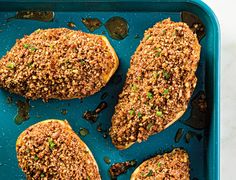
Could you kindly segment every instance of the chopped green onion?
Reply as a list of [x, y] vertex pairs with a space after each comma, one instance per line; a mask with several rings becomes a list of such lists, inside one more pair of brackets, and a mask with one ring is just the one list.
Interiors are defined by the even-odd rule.
[[163, 91], [163, 95], [165, 95], [169, 93], [169, 91], [170, 90], [166, 89]]
[[153, 171], [152, 170], [148, 170], [150, 171], [146, 174], [146, 177], [149, 177], [153, 175]]
[[52, 151], [54, 149], [56, 145], [51, 137], [50, 139], [49, 137], [48, 143], [49, 141], [49, 147]]
[[138, 118], [141, 118], [142, 116], [141, 112], [137, 112], [139, 113], [137, 114]]
[[129, 113], [131, 116], [135, 114], [135, 112], [132, 108], [129, 112]]
[[36, 161], [39, 159], [37, 155], [35, 155], [34, 158], [35, 162]]
[[161, 167], [161, 163], [159, 161], [158, 163], [158, 167]]
[[23, 44], [24, 48], [27, 48], [25, 49], [29, 48], [30, 45], [28, 44]]
[[7, 68], [14, 69], [15, 67], [15, 63], [11, 62], [9, 62], [6, 66]]
[[166, 80], [168, 80], [170, 78], [170, 74], [168, 72], [164, 71], [163, 70], [163, 75]]
[[30, 49], [32, 51], [36, 51], [38, 49], [35, 47], [31, 46]]
[[153, 98], [153, 94], [150, 92], [148, 92], [147, 95], [148, 98], [151, 99]]
[[137, 79], [140, 80], [141, 80], [141, 76], [138, 76]]
[[138, 88], [136, 84], [132, 84], [132, 88], [131, 86], [132, 91], [136, 91]]
[[45, 177], [45, 176], [42, 172], [40, 176], [41, 178]]
[[151, 130], [151, 129], [153, 125], [153, 123], [149, 123], [146, 128], [147, 130]]
[[146, 40], [148, 40], [151, 36], [152, 35], [147, 35]]
[[161, 53], [161, 51], [158, 51], [155, 56], [156, 57], [160, 57]]
[[162, 116], [162, 112], [161, 111], [157, 111], [156, 114], [157, 116], [161, 117]]
[[162, 33], [165, 34], [166, 32], [165, 28], [163, 31], [162, 29]]
[[83, 66], [85, 63], [85, 61], [84, 60], [80, 60], [80, 62]]

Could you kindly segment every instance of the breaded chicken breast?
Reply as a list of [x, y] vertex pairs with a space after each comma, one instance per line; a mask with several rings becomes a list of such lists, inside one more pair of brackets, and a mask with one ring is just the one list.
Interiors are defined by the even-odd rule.
[[29, 99], [36, 99], [41, 98], [46, 101], [51, 98], [62, 99], [83, 98], [99, 91], [109, 80], [116, 70], [119, 64], [118, 58], [114, 50], [105, 36], [90, 34], [64, 28], [59, 28], [55, 29], [37, 30], [31, 34], [26, 36], [21, 39], [16, 41], [16, 43], [12, 48], [0, 61], [0, 86], [9, 91], [23, 96]]
[[123, 90], [119, 96], [118, 103], [115, 108], [115, 112], [112, 118], [112, 125], [110, 129], [110, 134], [113, 144], [119, 149], [126, 149], [134, 143], [144, 141], [151, 135], [160, 132], [165, 129], [181, 117], [187, 109], [188, 103], [196, 85], [197, 79], [195, 74], [200, 57], [200, 46], [197, 37], [185, 23], [181, 22], [172, 22], [169, 18], [160, 22], [156, 23], [153, 27], [145, 31], [144, 37], [131, 59], [130, 65]]
[[46, 120], [33, 125], [20, 134], [17, 140], [16, 145], [16, 149], [19, 166], [21, 167], [23, 171], [26, 175], [27, 179], [74, 179], [89, 180], [87, 179], [99, 180], [101, 179], [98, 168], [97, 164], [91, 152], [84, 142], [81, 140], [71, 128], [67, 121], [55, 120]]

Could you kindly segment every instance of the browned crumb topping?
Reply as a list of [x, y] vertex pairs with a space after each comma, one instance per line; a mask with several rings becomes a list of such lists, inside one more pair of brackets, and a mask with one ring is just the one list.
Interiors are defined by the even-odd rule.
[[171, 21], [169, 18], [156, 24], [145, 32], [144, 37], [137, 49], [131, 60], [131, 64], [127, 74], [126, 82], [122, 92], [119, 96], [119, 100], [112, 118], [112, 125], [110, 133], [113, 143], [118, 147], [126, 147], [136, 141], [140, 142], [147, 139], [151, 135], [161, 131], [181, 116], [186, 109], [191, 95], [195, 87], [197, 80], [195, 74], [200, 56], [200, 46], [196, 36], [185, 23], [180, 22], [176, 23]]
[[137, 171], [134, 172], [131, 179], [134, 180], [138, 179], [139, 180], [143, 179], [148, 180], [148, 179], [153, 180], [151, 179], [160, 180], [164, 179], [179, 180], [189, 180], [190, 178], [189, 158], [187, 153], [183, 150], [176, 148], [178, 149], [174, 149], [171, 153], [166, 153], [163, 155], [159, 155], [144, 162], [139, 166]]
[[22, 137], [21, 142], [17, 144], [16, 148], [19, 165], [27, 176], [27, 179], [83, 179], [87, 180], [91, 179], [98, 180], [101, 178], [100, 177], [96, 163], [85, 144], [81, 143], [76, 134], [70, 131], [64, 127], [58, 122], [53, 121], [45, 123], [37, 124], [31, 127], [24, 131], [23, 139]]
[[14, 93], [20, 94], [29, 99], [36, 99], [41, 98], [47, 101], [50, 98], [62, 99], [81, 98], [91, 95], [100, 90], [106, 83], [104, 76], [110, 73], [111, 69], [114, 68], [115, 60], [106, 42], [99, 36], [85, 33], [64, 28], [59, 28], [57, 29], [37, 30], [28, 36], [16, 41], [16, 43], [10, 51], [4, 56], [0, 62], [0, 86]]

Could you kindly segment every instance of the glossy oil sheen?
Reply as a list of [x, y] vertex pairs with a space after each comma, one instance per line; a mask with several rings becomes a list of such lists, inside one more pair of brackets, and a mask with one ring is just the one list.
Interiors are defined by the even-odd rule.
[[[33, 0], [29, 2], [24, 0], [20, 3], [15, 0], [0, 1], [0, 38], [1, 42], [0, 51], [0, 58], [14, 45], [16, 38], [22, 38], [25, 34], [29, 34], [39, 28], [45, 29], [47, 28], [66, 27], [69, 20], [76, 24], [76, 28], [88, 33], [88, 29], [81, 23], [81, 18], [90, 17], [95, 17], [100, 19], [104, 23], [110, 18], [114, 16], [119, 16], [125, 18], [129, 25], [129, 35], [123, 40], [118, 41], [110, 38], [104, 26], [94, 31], [95, 34], [101, 34], [105, 30], [107, 36], [118, 55], [120, 60], [120, 65], [118, 70], [107, 85], [101, 91], [90, 97], [86, 98], [82, 101], [78, 99], [65, 101], [51, 100], [47, 103], [43, 103], [41, 100], [31, 101], [30, 119], [19, 125], [15, 125], [14, 118], [17, 113], [17, 107], [15, 103], [18, 100], [23, 100], [23, 98], [16, 95], [11, 95], [13, 98], [13, 103], [7, 103], [7, 99], [10, 94], [4, 90], [0, 90], [0, 179], [6, 179], [10, 180], [19, 179], [25, 179], [24, 175], [18, 167], [15, 150], [15, 143], [18, 136], [21, 132], [31, 125], [40, 121], [51, 118], [63, 119], [67, 119], [76, 133], [79, 134], [80, 128], [85, 128], [89, 130], [89, 134], [80, 138], [86, 143], [93, 153], [98, 164], [101, 175], [104, 180], [109, 179], [108, 170], [110, 165], [104, 162], [104, 157], [108, 157], [112, 163], [136, 159], [139, 165], [143, 160], [163, 151], [170, 151], [173, 147], [182, 147], [186, 149], [190, 155], [191, 167], [191, 179], [195, 177], [201, 180], [209, 179], [214, 180], [219, 179], [219, 88], [220, 35], [219, 27], [214, 13], [203, 3], [197, 0], [174, 0], [170, 2], [149, 0], [151, 1], [138, 0], [122, 1], [82, 1], [64, 1], [59, 3], [54, 0], [50, 1], [45, 0], [41, 1]], [[190, 116], [190, 106], [181, 119], [164, 131], [151, 137], [146, 141], [140, 144], [136, 144], [127, 150], [119, 151], [112, 145], [109, 137], [104, 139], [102, 133], [97, 131], [97, 125], [102, 122], [102, 129], [107, 131], [111, 124], [111, 119], [118, 96], [123, 86], [130, 59], [143, 36], [144, 31], [148, 28], [153, 26], [156, 22], [169, 17], [175, 21], [180, 21], [180, 11], [188, 11], [197, 15], [202, 21], [205, 26], [206, 35], [200, 42], [202, 46], [201, 57], [200, 63], [197, 71], [198, 83], [193, 95], [193, 98], [201, 89], [206, 91], [208, 105], [210, 112], [210, 123], [209, 127], [203, 130], [195, 130], [182, 123]], [[46, 23], [38, 21], [24, 20], [13, 20], [7, 23], [5, 19], [15, 16], [15, 12], [23, 9], [46, 10], [50, 10], [55, 11], [55, 21]], [[101, 101], [106, 101], [109, 106], [99, 114], [97, 122], [91, 123], [82, 118], [83, 114], [86, 110], [94, 110]], [[185, 142], [184, 135], [177, 144], [175, 138], [176, 133], [179, 128], [183, 128], [185, 133], [191, 130], [201, 134], [203, 137], [200, 142], [196, 138], [192, 138], [188, 144]], [[130, 168], [126, 174], [119, 176], [119, 179], [127, 180], [135, 168]], [[101, 100], [101, 96], [107, 91], [108, 96]], [[122, 79], [120, 83], [114, 83], [118, 77]], [[138, 34], [141, 38], [135, 38]], [[67, 110], [67, 113], [60, 112]]]

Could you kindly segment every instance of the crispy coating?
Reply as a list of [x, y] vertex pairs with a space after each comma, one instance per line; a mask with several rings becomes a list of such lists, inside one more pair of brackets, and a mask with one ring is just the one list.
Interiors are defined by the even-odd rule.
[[64, 28], [58, 28], [56, 29], [37, 30], [31, 34], [17, 41], [13, 48], [0, 60], [0, 86], [13, 93], [21, 95], [29, 99], [36, 99], [41, 98], [46, 101], [51, 98], [62, 99], [83, 98], [93, 94], [100, 90], [108, 81], [111, 76], [115, 71], [119, 64], [118, 59], [114, 50], [111, 46], [109, 42], [104, 36], [89, 34]]
[[143, 180], [141, 179], [150, 180], [164, 180], [162, 179], [169, 180], [188, 180], [190, 179], [189, 156], [184, 150], [177, 148], [172, 151], [173, 152], [162, 154], [164, 155], [158, 155], [155, 157], [147, 160], [142, 163], [134, 172], [131, 177], [131, 180]]
[[64, 179], [74, 179], [87, 180], [89, 179], [100, 180], [99, 171], [95, 160], [92, 154], [88, 148], [74, 132], [66, 121], [54, 120], [46, 120], [48, 121], [43, 121], [32, 126], [25, 130], [19, 137], [16, 144], [16, 147], [18, 162], [23, 171], [26, 175], [27, 179], [51, 179], [55, 180]]
[[149, 136], [162, 131], [182, 116], [186, 109], [190, 98], [197, 82], [195, 74], [200, 57], [200, 46], [196, 36], [184, 22], [172, 22], [169, 18], [161, 22], [157, 23], [151, 28], [145, 31], [144, 37], [131, 59], [130, 67], [128, 71], [125, 84], [123, 90], [119, 96], [119, 101], [115, 108], [115, 112], [112, 118], [112, 125], [110, 129], [110, 135], [115, 146], [120, 149], [125, 149], [132, 145], [135, 141], [140, 142], [147, 139]]

